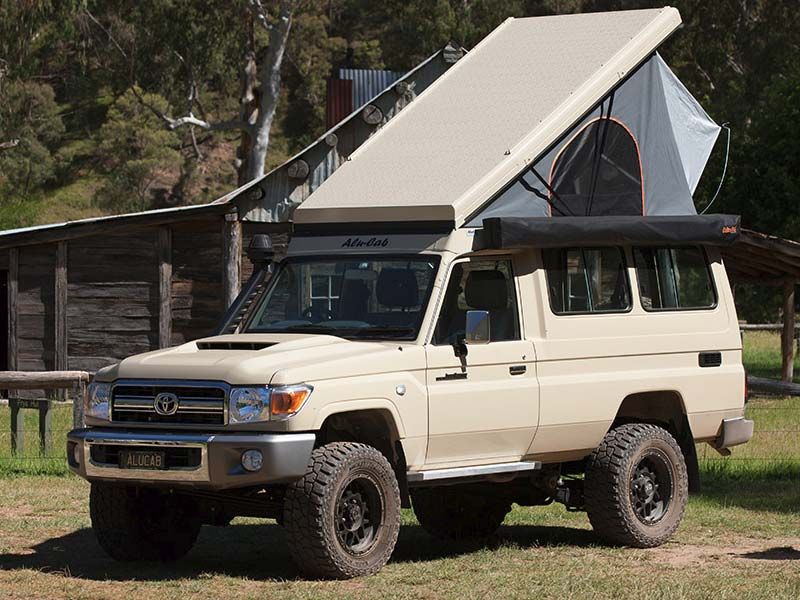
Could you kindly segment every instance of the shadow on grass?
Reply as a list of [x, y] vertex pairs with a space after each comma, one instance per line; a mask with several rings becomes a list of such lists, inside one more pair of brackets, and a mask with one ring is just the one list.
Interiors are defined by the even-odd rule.
[[[234, 525], [224, 528], [204, 527], [197, 544], [183, 560], [167, 564], [151, 562], [133, 563], [118, 563], [107, 557], [98, 545], [91, 529], [86, 528], [44, 541], [31, 547], [32, 553], [0, 554], [0, 570], [30, 569], [46, 572], [61, 572], [73, 577], [91, 580], [129, 580], [162, 581], [216, 574], [260, 580], [301, 578], [300, 574], [290, 558], [285, 543], [285, 534], [279, 526], [267, 523]], [[417, 525], [401, 527], [399, 539], [391, 560], [395, 563], [425, 561], [460, 556], [485, 548], [493, 548], [510, 544], [520, 547], [555, 546], [585, 547], [596, 544], [597, 540], [590, 531], [560, 527], [505, 526], [486, 544], [469, 544], [451, 543], [435, 540]]]
[[758, 560], [800, 560], [800, 550], [797, 550], [791, 547], [777, 547], [759, 551], [749, 552], [737, 555], [738, 557]]
[[796, 514], [800, 513], [800, 461], [768, 461], [745, 463], [721, 462], [717, 467], [701, 469], [702, 492], [697, 496], [704, 501], [723, 507], [734, 506], [754, 511]]

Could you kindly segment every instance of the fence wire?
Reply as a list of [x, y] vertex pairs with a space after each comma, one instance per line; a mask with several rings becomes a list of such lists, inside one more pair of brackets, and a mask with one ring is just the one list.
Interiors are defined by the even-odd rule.
[[[725, 468], [725, 462], [731, 466], [776, 465], [795, 467], [800, 471], [800, 398], [780, 398], [760, 397], [749, 400], [745, 414], [755, 422], [754, 438], [747, 444], [733, 448], [731, 456], [723, 457], [707, 444], [698, 444], [698, 454], [701, 464], [713, 469]], [[26, 411], [22, 446], [17, 453], [12, 453], [12, 440], [8, 407], [0, 406], [0, 474], [4, 470], [20, 470], [24, 472], [27, 466], [48, 464], [51, 468], [64, 466], [62, 471], [66, 472], [66, 436], [71, 427], [72, 410], [70, 405], [62, 405], [55, 409], [53, 415], [53, 427], [50, 433], [50, 452], [44, 452], [40, 443], [36, 410]]]

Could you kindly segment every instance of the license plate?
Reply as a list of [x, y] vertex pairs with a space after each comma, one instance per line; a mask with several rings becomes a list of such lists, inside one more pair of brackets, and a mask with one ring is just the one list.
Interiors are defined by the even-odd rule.
[[138, 451], [121, 450], [119, 456], [119, 467], [125, 469], [138, 469], [161, 470], [166, 469], [165, 453], [157, 451]]

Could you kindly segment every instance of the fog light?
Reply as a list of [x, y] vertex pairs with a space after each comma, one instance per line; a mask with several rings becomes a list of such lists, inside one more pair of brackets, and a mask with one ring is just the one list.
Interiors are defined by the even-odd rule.
[[263, 464], [263, 456], [261, 451], [257, 450], [248, 450], [242, 453], [241, 461], [242, 467], [246, 470], [252, 472], [256, 472], [260, 470]]
[[71, 445], [74, 447], [72, 448], [73, 456], [72, 456], [74, 464], [79, 467], [81, 463], [81, 445], [76, 443]]

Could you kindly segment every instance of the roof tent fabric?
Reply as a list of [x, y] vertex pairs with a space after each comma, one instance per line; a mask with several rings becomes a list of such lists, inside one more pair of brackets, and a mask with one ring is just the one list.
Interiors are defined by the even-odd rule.
[[[680, 25], [680, 15], [674, 7], [539, 17], [506, 20], [357, 150], [297, 209], [293, 216], [297, 224], [349, 224], [357, 222], [412, 223], [442, 221], [459, 228], [523, 170], [534, 162], [614, 89], [630, 73], [643, 64]], [[652, 125], [671, 138], [673, 129], [665, 114], [663, 121]], [[648, 102], [663, 101], [663, 95], [647, 94]], [[645, 197], [652, 182], [645, 172]], [[681, 156], [675, 151], [670, 159], [681, 165]], [[683, 182], [683, 200], [689, 195]], [[672, 168], [665, 178], [677, 172]]]
[[694, 244], [729, 245], [736, 241], [740, 232], [740, 216], [715, 214], [711, 215], [648, 216], [582, 216], [560, 219], [545, 217], [495, 217], [484, 220], [484, 243], [487, 248], [498, 249], [543, 248], [573, 246], [615, 246], [628, 244], [643, 245], [671, 245]]
[[676, 77], [658, 54], [654, 54], [620, 86], [601, 101], [596, 107], [498, 195], [492, 202], [469, 222], [468, 226], [479, 227], [485, 218], [507, 216], [675, 215], [696, 214], [692, 196], [720, 130]]

